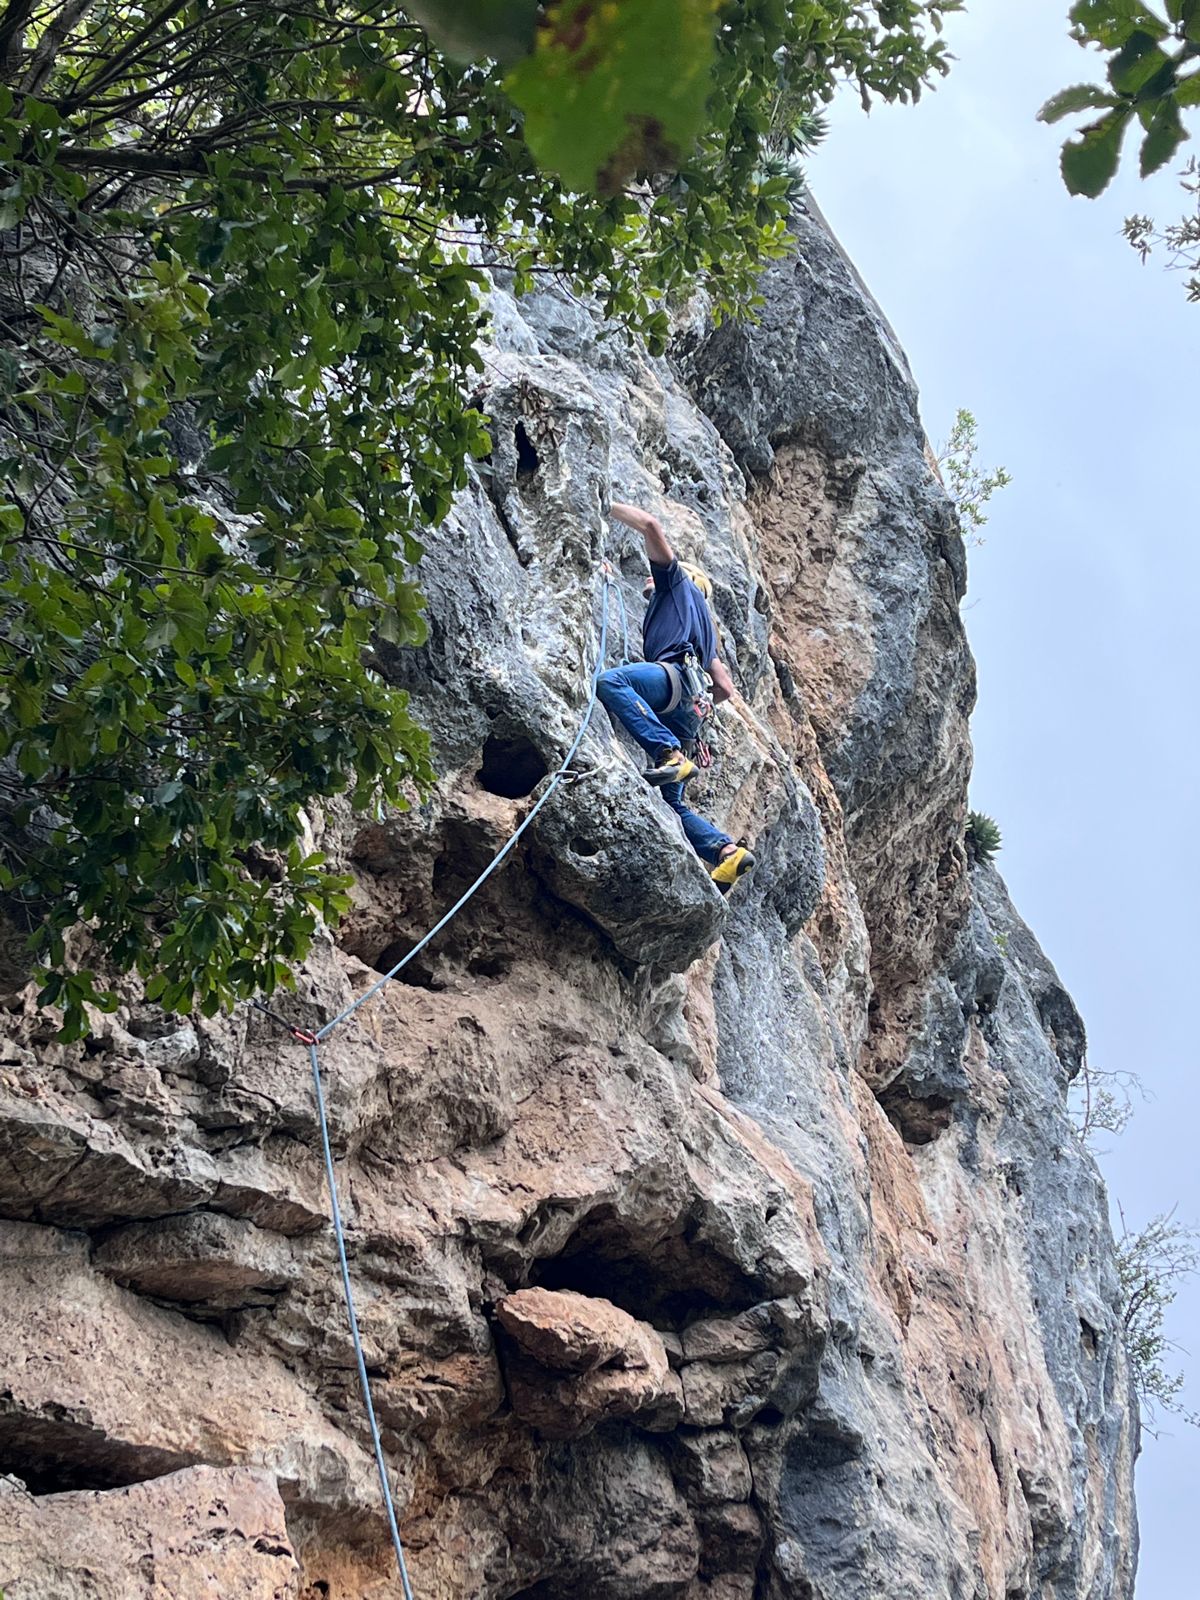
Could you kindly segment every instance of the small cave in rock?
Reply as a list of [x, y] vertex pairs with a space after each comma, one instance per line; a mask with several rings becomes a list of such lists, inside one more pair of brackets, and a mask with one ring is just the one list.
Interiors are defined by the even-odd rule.
[[[446, 985], [438, 979], [432, 967], [419, 958], [409, 962], [394, 974], [395, 981], [434, 992], [440, 992]], [[417, 941], [400, 938], [388, 945], [372, 959], [371, 964], [381, 974], [388, 973], [414, 949]]]
[[49, 1418], [3, 1413], [4, 1395], [0, 1391], [0, 1476], [11, 1474], [23, 1482], [31, 1495], [38, 1497], [73, 1491], [109, 1490], [157, 1478], [195, 1464], [195, 1457], [107, 1438], [89, 1426]]
[[517, 453], [517, 483], [527, 482], [536, 473], [540, 465], [540, 459], [534, 446], [522, 421], [518, 420], [515, 428], [514, 437]]
[[859, 1459], [863, 1452], [863, 1440], [853, 1434], [834, 1429], [818, 1428], [806, 1435], [799, 1436], [790, 1441], [787, 1452], [787, 1466], [790, 1472], [810, 1473], [822, 1476]]
[[775, 660], [774, 664], [777, 681], [785, 700], [794, 700], [797, 696], [797, 689], [794, 677], [790, 667], [784, 660]]
[[514, 799], [528, 797], [547, 774], [547, 764], [530, 739], [523, 734], [507, 735], [494, 730], [488, 737], [482, 750], [482, 764], [475, 777], [481, 788], [500, 797]]
[[783, 1425], [787, 1418], [780, 1409], [772, 1405], [768, 1405], [757, 1412], [754, 1417], [755, 1426], [759, 1428], [776, 1428]]
[[513, 960], [510, 952], [500, 949], [479, 951], [469, 959], [467, 966], [468, 973], [473, 976], [488, 978], [498, 978], [506, 976], [512, 970]]
[[923, 1145], [935, 1141], [950, 1125], [953, 1113], [953, 1102], [944, 1096], [932, 1095], [923, 1098], [914, 1095], [898, 1080], [878, 1095], [879, 1103], [889, 1121], [907, 1145]]
[[[558, 1577], [539, 1581], [530, 1586], [509, 1593], [505, 1600], [572, 1600], [582, 1591], [573, 1586], [564, 1588], [564, 1580]], [[596, 1587], [594, 1583], [588, 1583], [586, 1592], [595, 1600], [601, 1592]]]
[[534, 1262], [528, 1274], [528, 1285], [555, 1290], [567, 1290], [607, 1300], [638, 1319], [659, 1327], [681, 1327], [701, 1316], [736, 1314], [764, 1300], [765, 1289], [699, 1237], [695, 1225], [689, 1224], [681, 1232], [655, 1240], [636, 1239], [610, 1208], [603, 1207], [586, 1218], [558, 1255]]

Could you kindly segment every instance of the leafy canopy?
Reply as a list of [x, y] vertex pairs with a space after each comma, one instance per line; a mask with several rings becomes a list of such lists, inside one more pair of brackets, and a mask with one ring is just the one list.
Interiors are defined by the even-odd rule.
[[1062, 90], [1043, 106], [1038, 117], [1050, 124], [1072, 114], [1098, 111], [1062, 149], [1062, 174], [1069, 192], [1095, 198], [1107, 188], [1118, 168], [1123, 142], [1130, 127], [1141, 128], [1140, 171], [1144, 178], [1170, 162], [1187, 136], [1182, 113], [1200, 105], [1200, 0], [1164, 0], [1165, 16], [1134, 0], [1077, 0], [1070, 10], [1073, 37], [1084, 47], [1093, 47], [1108, 55], [1107, 85], [1081, 84]]
[[[938, 30], [958, 1], [755, 0], [522, 4], [307, 0], [9, 0], [0, 18], [0, 880], [9, 912], [27, 927], [47, 1002], [63, 1007], [68, 1037], [86, 1029], [85, 1002], [107, 1003], [88, 968], [137, 973], [167, 1009], [205, 1011], [286, 982], [321, 919], [338, 915], [345, 884], [301, 844], [304, 810], [342, 792], [358, 807], [405, 804], [432, 782], [425, 736], [372, 664], [373, 637], [416, 645], [425, 629], [411, 565], [489, 438], [473, 404], [485, 285], [498, 270], [523, 292], [543, 273], [560, 274], [661, 351], [669, 299], [706, 280], [720, 311], [750, 306], [760, 265], [784, 246], [788, 177], [761, 169], [760, 148], [781, 103], [810, 114], [848, 77], [866, 98], [912, 99], [947, 63]], [[418, 19], [427, 20], [454, 56], [440, 53]]]
[[[789, 104], [795, 123], [831, 97], [839, 76], [855, 80], [867, 107], [873, 93], [887, 99], [917, 99], [931, 72], [946, 72], [949, 60], [938, 37], [944, 14], [962, 9], [962, 0], [888, 0], [874, 4], [850, 4], [843, 0], [753, 0], [743, 5], [711, 0], [563, 0], [541, 6], [534, 0], [416, 0], [410, 7], [450, 55], [471, 60], [492, 57], [509, 67], [504, 87], [524, 117], [524, 134], [540, 165], [559, 174], [570, 187], [615, 192], [630, 173], [678, 165], [707, 126], [721, 127], [730, 109], [755, 107], [743, 134], [755, 142], [764, 134], [762, 89], [773, 85], [775, 102]], [[773, 72], [770, 62], [779, 56], [783, 65]]]

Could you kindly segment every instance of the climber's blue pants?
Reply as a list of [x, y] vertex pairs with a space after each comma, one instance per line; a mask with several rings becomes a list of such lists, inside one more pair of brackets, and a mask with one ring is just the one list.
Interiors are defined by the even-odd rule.
[[[670, 675], [658, 663], [632, 663], [603, 672], [598, 683], [598, 698], [613, 718], [622, 725], [648, 754], [657, 759], [697, 738], [700, 724], [691, 706], [683, 704], [666, 713], [672, 690]], [[714, 865], [719, 861], [722, 848], [732, 843], [731, 838], [689, 808], [684, 801], [684, 783], [663, 786], [659, 791], [680, 820], [685, 835], [698, 856]]]

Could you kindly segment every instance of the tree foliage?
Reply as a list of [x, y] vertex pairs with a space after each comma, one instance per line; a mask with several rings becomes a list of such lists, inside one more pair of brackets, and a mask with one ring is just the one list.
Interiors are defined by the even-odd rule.
[[1200, 304], [1200, 161], [1193, 155], [1179, 175], [1181, 187], [1188, 198], [1188, 208], [1177, 221], [1160, 228], [1150, 216], [1139, 214], [1127, 218], [1124, 225], [1125, 237], [1145, 262], [1156, 251], [1166, 254], [1168, 269], [1189, 273], [1185, 287], [1189, 301]]
[[1095, 1151], [1097, 1137], [1103, 1133], [1118, 1135], [1124, 1131], [1132, 1117], [1134, 1093], [1143, 1099], [1148, 1098], [1138, 1074], [1122, 1070], [1106, 1070], [1094, 1067], [1086, 1057], [1079, 1072], [1072, 1081], [1069, 1092], [1076, 1121], [1076, 1128], [1082, 1142]]
[[1169, 1357], [1174, 1347], [1165, 1330], [1166, 1315], [1177, 1295], [1180, 1284], [1200, 1271], [1200, 1229], [1176, 1221], [1173, 1211], [1157, 1215], [1141, 1230], [1129, 1231], [1122, 1212], [1122, 1233], [1116, 1244], [1117, 1265], [1122, 1292], [1124, 1333], [1137, 1391], [1152, 1413], [1157, 1406], [1199, 1427], [1200, 1417], [1182, 1404], [1179, 1397], [1186, 1381]]
[[703, 129], [726, 133], [729, 111], [746, 108], [747, 71], [757, 79], [753, 120], [744, 131], [755, 141], [781, 126], [788, 132], [831, 96], [842, 75], [856, 82], [866, 108], [874, 94], [889, 100], [917, 100], [931, 72], [945, 73], [950, 61], [939, 38], [944, 14], [962, 9], [962, 0], [889, 0], [874, 4], [832, 0], [757, 0], [737, 5], [714, 0], [561, 0], [541, 6], [532, 0], [418, 0], [412, 8], [448, 52], [473, 60], [492, 57], [509, 66], [504, 87], [525, 117], [525, 136], [539, 161], [574, 187], [613, 190], [634, 171], [677, 164]]
[[1106, 85], [1081, 84], [1065, 89], [1048, 101], [1039, 114], [1042, 121], [1055, 122], [1070, 114], [1098, 111], [1062, 149], [1062, 174], [1070, 192], [1096, 198], [1107, 187], [1118, 169], [1123, 141], [1131, 128], [1141, 129], [1140, 170], [1144, 178], [1169, 163], [1187, 136], [1182, 114], [1200, 103], [1200, 0], [1164, 0], [1165, 16], [1134, 0], [1077, 0], [1070, 10], [1073, 37], [1084, 47], [1094, 47], [1109, 56]]
[[[548, 4], [511, 35], [520, 7], [313, 0], [10, 0], [0, 16], [0, 595], [0, 885], [43, 971], [42, 1001], [63, 1007], [68, 1036], [84, 1031], [86, 1002], [111, 1003], [67, 946], [73, 936], [107, 973], [136, 970], [165, 1007], [206, 1011], [284, 982], [321, 918], [338, 914], [344, 885], [300, 845], [303, 809], [343, 791], [360, 807], [405, 803], [432, 780], [424, 734], [371, 665], [371, 637], [416, 643], [424, 629], [410, 567], [489, 438], [472, 402], [485, 286], [499, 271], [520, 291], [557, 272], [661, 351], [670, 298], [706, 280], [720, 311], [752, 305], [756, 272], [783, 245], [788, 180], [760, 171], [760, 145], [781, 98], [811, 111], [848, 76], [865, 97], [912, 98], [947, 64], [938, 30], [949, 3], [751, 0], [707, 9], [701, 75], [689, 68], [686, 113], [662, 101], [678, 38], [667, 6]], [[452, 11], [473, 22], [458, 61], [442, 54], [413, 16]], [[479, 57], [480, 18], [494, 29]]]
[[962, 524], [973, 542], [982, 543], [979, 533], [989, 518], [984, 509], [995, 493], [1012, 483], [1011, 475], [1001, 466], [986, 472], [976, 464], [978, 424], [976, 418], [969, 410], [959, 408], [949, 437], [936, 458]]
[[[1200, 106], [1200, 0], [1163, 0], [1163, 13], [1132, 0], [1079, 0], [1070, 11], [1073, 37], [1082, 45], [1109, 55], [1106, 84], [1077, 84], [1051, 97], [1038, 116], [1050, 124], [1072, 114], [1090, 113], [1080, 131], [1062, 147], [1062, 175], [1070, 192], [1094, 198], [1106, 189], [1118, 170], [1123, 144], [1131, 131], [1140, 134], [1139, 169], [1144, 178], [1170, 164], [1189, 135], [1184, 115]], [[1189, 300], [1200, 303], [1200, 212], [1195, 203], [1198, 191], [1196, 159], [1193, 155], [1179, 177], [1191, 204], [1179, 221], [1158, 228], [1153, 218], [1137, 214], [1126, 219], [1123, 232], [1145, 261], [1154, 249], [1164, 251], [1170, 267], [1190, 271], [1186, 286]]]

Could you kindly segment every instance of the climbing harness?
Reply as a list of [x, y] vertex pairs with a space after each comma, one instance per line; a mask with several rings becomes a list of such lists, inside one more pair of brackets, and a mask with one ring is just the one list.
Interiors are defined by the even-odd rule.
[[602, 568], [604, 582], [597, 652], [586, 708], [567, 754], [522, 822], [472, 884], [425, 936], [365, 992], [316, 1032], [297, 1027], [256, 999], [251, 1004], [308, 1048], [337, 1255], [349, 1325], [382, 1495], [405, 1600], [413, 1600], [378, 1424], [371, 1393], [350, 1278], [320, 1065], [319, 1047], [326, 1038], [390, 981], [446, 927], [506, 858], [560, 784], [585, 778], [590, 772], [571, 772], [571, 765], [581, 745], [595, 709], [600, 675], [605, 670], [610, 616], [610, 594], [615, 594], [622, 627], [625, 655], [623, 664], [628, 661], [628, 633], [624, 602], [611, 565], [605, 561]]

